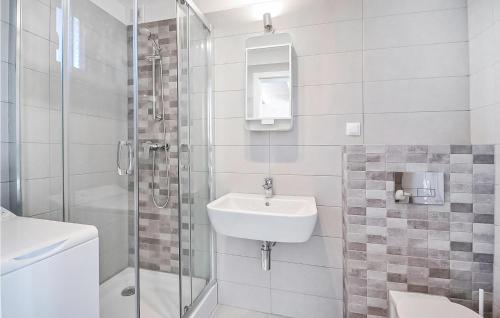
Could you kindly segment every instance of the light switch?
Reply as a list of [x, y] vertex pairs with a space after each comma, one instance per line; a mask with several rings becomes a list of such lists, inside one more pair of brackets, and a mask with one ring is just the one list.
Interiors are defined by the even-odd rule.
[[361, 124], [358, 122], [347, 122], [346, 125], [346, 135], [349, 136], [360, 136], [361, 134]]

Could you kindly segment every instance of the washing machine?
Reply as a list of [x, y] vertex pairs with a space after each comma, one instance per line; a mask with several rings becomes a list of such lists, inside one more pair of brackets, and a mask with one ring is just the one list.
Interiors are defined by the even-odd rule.
[[0, 220], [1, 241], [0, 246], [1, 261], [0, 265], [1, 275], [0, 280], [1, 318], [99, 318], [99, 295], [98, 232], [94, 226], [59, 222], [17, 216], [2, 208]]

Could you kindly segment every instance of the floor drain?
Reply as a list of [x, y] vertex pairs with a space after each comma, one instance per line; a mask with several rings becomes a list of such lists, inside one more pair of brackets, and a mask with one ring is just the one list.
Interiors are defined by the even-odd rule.
[[124, 288], [121, 293], [122, 296], [131, 296], [135, 294], [135, 288], [134, 286], [131, 286]]

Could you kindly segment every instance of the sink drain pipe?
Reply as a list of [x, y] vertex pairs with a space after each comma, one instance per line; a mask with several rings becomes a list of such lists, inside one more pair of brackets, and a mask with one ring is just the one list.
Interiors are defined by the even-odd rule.
[[264, 241], [263, 240], [261, 247], [261, 257], [262, 269], [265, 271], [270, 271], [271, 267], [271, 253], [272, 247], [276, 246], [276, 242]]

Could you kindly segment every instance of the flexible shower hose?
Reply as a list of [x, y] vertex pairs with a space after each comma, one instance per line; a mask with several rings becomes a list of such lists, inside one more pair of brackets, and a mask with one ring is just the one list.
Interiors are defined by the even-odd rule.
[[[160, 71], [161, 95], [162, 113], [161, 117], [163, 128], [163, 141], [164, 145], [163, 149], [165, 152], [166, 174], [167, 182], [167, 198], [163, 203], [159, 203], [155, 195], [155, 188], [154, 184], [156, 169], [155, 167], [156, 163], [156, 151], [153, 151], [153, 155], [152, 184], [152, 198], [154, 205], [158, 208], [164, 208], [168, 205], [170, 198], [170, 148], [167, 141], [167, 128], [165, 112], [164, 92], [163, 73], [163, 66], [161, 54], [158, 52], [160, 56], [159, 62], [160, 64]], [[158, 176], [158, 189], [160, 192], [160, 173]], [[153, 81], [153, 85], [156, 85], [156, 81]], [[155, 63], [154, 58], [151, 62]], [[156, 108], [156, 105], [152, 106]], [[153, 78], [155, 75], [153, 73]], [[153, 119], [156, 120], [156, 118]]]

